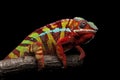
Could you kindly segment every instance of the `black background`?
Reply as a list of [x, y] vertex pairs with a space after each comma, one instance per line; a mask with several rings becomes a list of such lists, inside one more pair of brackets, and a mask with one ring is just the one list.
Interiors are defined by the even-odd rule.
[[9, 8], [3, 9], [0, 16], [0, 40], [0, 58], [1, 60], [11, 51], [29, 34], [36, 29], [50, 23], [60, 19], [67, 18], [72, 18], [76, 17], [76, 16], [85, 18], [86, 20], [94, 22], [98, 28], [99, 29], [95, 37], [91, 42], [87, 44], [83, 47], [86, 53], [86, 58], [85, 56], [84, 62], [82, 67], [69, 70], [62, 71], [58, 72], [57, 71], [53, 72], [37, 73], [32, 72], [28, 74], [20, 74], [15, 77], [15, 80], [22, 79], [30, 79], [37, 80], [41, 79], [41, 78], [45, 80], [54, 79], [54, 80], [59, 79], [69, 79], [73, 80], [88, 79], [103, 79], [103, 77], [107, 77], [108, 78], [106, 74], [110, 72], [111, 70], [108, 69], [109, 59], [110, 59], [109, 55], [111, 55], [107, 52], [106, 51], [106, 44], [108, 43], [106, 39], [108, 37], [107, 34], [108, 34], [105, 30], [111, 27], [107, 25], [108, 21], [109, 23], [113, 22], [110, 20], [113, 16], [109, 14], [109, 10], [108, 10], [107, 6], [100, 6], [105, 4], [98, 3], [94, 4], [84, 5], [79, 6], [79, 4], [73, 5], [72, 6], [68, 5], [67, 5], [64, 7], [59, 8], [54, 6], [53, 8], [48, 9], [49, 6], [41, 8], [35, 7], [36, 8], [30, 7], [21, 7], [22, 6], [15, 8], [15, 6]]

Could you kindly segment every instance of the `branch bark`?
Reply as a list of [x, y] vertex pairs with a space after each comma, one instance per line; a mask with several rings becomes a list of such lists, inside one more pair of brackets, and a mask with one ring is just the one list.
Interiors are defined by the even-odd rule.
[[[35, 58], [31, 56], [27, 56], [23, 58], [20, 58], [22, 57], [15, 59], [8, 59], [0, 61], [0, 76], [2, 76], [6, 75], [10, 73], [17, 73], [22, 71], [33, 70], [37, 70], [37, 63]], [[58, 69], [62, 68], [62, 64], [61, 63], [56, 56], [46, 55], [44, 56], [45, 62], [45, 68], [43, 69]], [[67, 58], [67, 63], [68, 67], [76, 67], [81, 65], [83, 61], [79, 61], [79, 55], [68, 55]]]

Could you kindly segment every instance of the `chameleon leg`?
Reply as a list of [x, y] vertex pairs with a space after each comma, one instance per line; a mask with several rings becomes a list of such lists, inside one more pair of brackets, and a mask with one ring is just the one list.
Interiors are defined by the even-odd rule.
[[64, 37], [66, 38], [59, 39], [57, 42], [56, 46], [56, 50], [58, 58], [62, 61], [64, 69], [65, 68], [67, 67], [66, 56], [64, 53], [64, 51], [62, 45], [71, 41], [69, 37]]
[[37, 43], [32, 44], [30, 49], [31, 49], [32, 52], [35, 53], [35, 58], [37, 59], [38, 65], [38, 69], [44, 68], [44, 59], [42, 46], [40, 42], [35, 42]]
[[79, 46], [76, 46], [77, 49], [80, 53], [80, 60], [81, 60], [85, 57], [85, 53], [83, 49]]

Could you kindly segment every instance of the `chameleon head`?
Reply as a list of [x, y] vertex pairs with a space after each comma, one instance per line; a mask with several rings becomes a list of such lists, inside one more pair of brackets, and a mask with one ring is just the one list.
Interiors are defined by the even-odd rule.
[[77, 34], [76, 35], [75, 37], [78, 41], [78, 44], [90, 42], [89, 41], [94, 38], [95, 34], [96, 33], [98, 29], [94, 23], [93, 22], [89, 22], [86, 20], [80, 17], [75, 17], [74, 19], [78, 24], [78, 26], [74, 27], [73, 33]]

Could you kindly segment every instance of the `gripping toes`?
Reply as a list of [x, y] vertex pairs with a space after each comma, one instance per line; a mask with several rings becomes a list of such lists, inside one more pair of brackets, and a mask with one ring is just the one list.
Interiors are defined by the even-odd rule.
[[57, 45], [56, 47], [57, 53], [58, 58], [59, 58], [63, 65], [63, 68], [66, 68], [67, 67], [66, 56], [64, 53], [63, 49], [61, 45]]
[[44, 68], [44, 55], [43, 57], [44, 53], [43, 55], [43, 50], [42, 46], [40, 42], [37, 42], [33, 44], [32, 47], [32, 52], [36, 53], [35, 54], [35, 58], [36, 58], [38, 63], [38, 67], [39, 69]]

